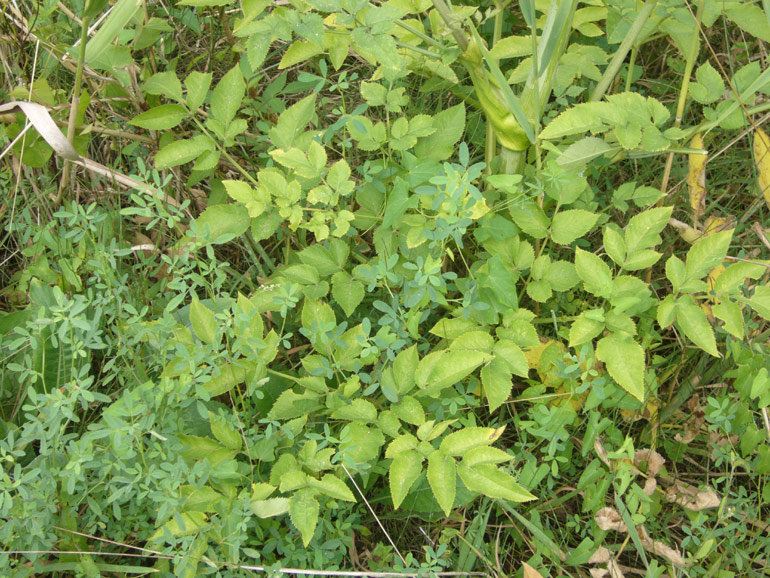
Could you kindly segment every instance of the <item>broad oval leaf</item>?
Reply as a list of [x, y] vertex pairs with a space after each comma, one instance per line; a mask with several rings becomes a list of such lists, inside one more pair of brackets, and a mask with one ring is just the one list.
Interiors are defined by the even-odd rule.
[[440, 448], [445, 454], [452, 456], [461, 456], [471, 449], [482, 446], [489, 446], [500, 437], [505, 429], [505, 425], [498, 428], [476, 427], [467, 427], [449, 434], [442, 441]]
[[573, 209], [558, 213], [554, 216], [551, 227], [551, 237], [554, 242], [563, 245], [569, 245], [577, 239], [585, 235], [595, 224], [598, 219], [599, 215], [591, 212], [579, 209]]
[[204, 135], [199, 135], [190, 139], [184, 139], [171, 142], [159, 150], [154, 158], [156, 169], [162, 169], [169, 168], [184, 164], [196, 159], [205, 152], [214, 150], [215, 146], [213, 142], [209, 138]]
[[319, 512], [319, 504], [315, 497], [315, 490], [307, 488], [297, 491], [289, 500], [289, 512], [292, 523], [299, 531], [302, 537], [303, 545], [307, 547], [313, 536], [317, 525]]
[[427, 477], [432, 490], [436, 499], [445, 515], [449, 516], [455, 499], [456, 491], [456, 465], [454, 459], [439, 450], [435, 450], [428, 458]]
[[437, 395], [444, 389], [462, 380], [481, 365], [491, 360], [493, 356], [485, 352], [470, 350], [463, 350], [455, 351], [445, 350], [430, 353], [420, 361], [416, 369], [415, 378], [415, 383], [429, 395]]
[[640, 401], [644, 401], [644, 351], [638, 343], [627, 335], [619, 333], [613, 333], [599, 340], [596, 350], [596, 357], [605, 363], [608, 371], [614, 380], [629, 393]]
[[422, 470], [421, 464], [423, 459], [415, 450], [410, 450], [399, 454], [394, 458], [389, 470], [389, 482], [394, 508], [398, 508], [419, 476]]
[[713, 328], [709, 322], [705, 312], [695, 301], [691, 295], [682, 295], [677, 301], [676, 306], [677, 312], [676, 323], [685, 335], [700, 348], [712, 355], [716, 357], [721, 357], [717, 349]]
[[217, 330], [218, 324], [216, 320], [214, 312], [202, 304], [197, 298], [193, 298], [190, 308], [190, 320], [193, 331], [198, 338], [205, 343], [212, 345], [217, 341]]
[[471, 467], [461, 463], [458, 467], [458, 473], [468, 489], [485, 495], [489, 497], [516, 502], [524, 502], [538, 499], [517, 483], [513, 477], [490, 464], [481, 464]]
[[165, 104], [150, 109], [132, 119], [129, 124], [150, 130], [164, 130], [172, 128], [181, 123], [188, 115], [187, 109], [177, 104]]

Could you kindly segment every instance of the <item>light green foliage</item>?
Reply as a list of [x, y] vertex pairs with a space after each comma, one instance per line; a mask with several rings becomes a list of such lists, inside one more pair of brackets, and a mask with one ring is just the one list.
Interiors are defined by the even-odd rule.
[[[619, 553], [617, 562], [654, 576], [679, 572], [705, 577], [758, 572], [770, 544], [757, 525], [770, 503], [766, 410], [770, 406], [767, 212], [756, 188], [766, 185], [759, 148], [751, 159], [740, 135], [763, 119], [770, 82], [758, 40], [770, 41], [768, 19], [758, 3], [521, 1], [361, 0], [184, 0], [168, 6], [119, 0], [90, 37], [87, 28], [107, 10], [107, 2], [92, 0], [69, 7], [84, 23], [78, 32], [53, 2], [13, 8], [11, 24], [25, 23], [42, 47], [86, 45], [62, 58], [22, 61], [32, 46], [20, 35], [5, 67], [34, 82], [4, 85], [10, 100], [42, 102], [44, 109], [3, 108], [0, 138], [9, 145], [0, 162], [2, 248], [0, 297], [0, 565], [10, 576], [139, 574], [240, 576], [251, 565], [277, 574], [288, 568], [417, 573], [584, 575], [613, 569], [587, 564], [603, 547]], [[704, 217], [690, 226], [681, 189], [694, 133], [702, 133], [709, 153]], [[60, 183], [58, 127], [70, 126], [69, 143], [89, 161]], [[630, 532], [600, 528], [615, 516]], [[694, 512], [697, 498], [717, 506]], [[109, 558], [130, 551], [147, 559]], [[70, 62], [81, 68], [73, 87]]]

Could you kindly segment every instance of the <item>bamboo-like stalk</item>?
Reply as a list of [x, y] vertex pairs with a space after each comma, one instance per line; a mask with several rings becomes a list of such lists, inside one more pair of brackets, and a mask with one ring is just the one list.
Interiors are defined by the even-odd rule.
[[[68, 142], [72, 145], [74, 141], [74, 136], [79, 105], [80, 96], [88, 35], [88, 24], [91, 19], [87, 15], [82, 18], [81, 28], [80, 47], [71, 103], [66, 137]], [[59, 189], [56, 200], [57, 205], [61, 201], [64, 192], [69, 185], [71, 166], [70, 162], [65, 160]]]
[[636, 42], [638, 37], [657, 3], [657, 0], [647, 0], [632, 25], [623, 41], [613, 57], [605, 72], [590, 97], [591, 101], [601, 100], [619, 71], [627, 55]]
[[[485, 148], [486, 174], [492, 174], [492, 163], [497, 153], [497, 141], [494, 128], [491, 122], [487, 122]], [[497, 11], [495, 15], [493, 37], [493, 41], [492, 46], [494, 47], [500, 39], [502, 35], [502, 5], [500, 0], [495, 0], [495, 4]]]
[[449, 5], [443, 0], [433, 0], [434, 7], [449, 28], [458, 46], [464, 51], [468, 48], [469, 42], [468, 38], [458, 26], [454, 15]]
[[[706, 0], [700, 0], [697, 9], [695, 16], [695, 20], [696, 30], [687, 54], [685, 55], [686, 61], [685, 68], [679, 95], [674, 126], [678, 129], [681, 125], [685, 108], [688, 100], [689, 86], [692, 73], [699, 51], [699, 37], [703, 13], [705, 8]], [[665, 198], [673, 162], [674, 153], [672, 152], [668, 155], [660, 188], [664, 195], [658, 202], [658, 206], [662, 206], [662, 203]]]

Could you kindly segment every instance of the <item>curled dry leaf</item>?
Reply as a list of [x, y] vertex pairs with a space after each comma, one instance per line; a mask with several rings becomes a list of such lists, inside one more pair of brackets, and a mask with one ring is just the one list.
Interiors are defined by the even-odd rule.
[[755, 164], [757, 168], [759, 189], [762, 193], [767, 204], [770, 206], [770, 139], [763, 129], [759, 128], [755, 128], [753, 147]]
[[526, 562], [522, 562], [523, 574], [524, 578], [542, 578], [541, 574], [533, 567]]
[[643, 526], [638, 527], [641, 541], [644, 548], [658, 556], [664, 558], [672, 564], [679, 566], [687, 566], [688, 564], [677, 550], [674, 549], [662, 542], [654, 541], [649, 535]]
[[0, 104], [0, 113], [11, 113], [22, 112], [56, 154], [65, 159], [82, 166], [90, 171], [106, 177], [126, 187], [144, 191], [163, 200], [169, 204], [178, 207], [180, 203], [153, 187], [113, 170], [88, 158], [80, 156], [58, 127], [45, 106], [35, 103], [23, 101], [16, 101], [8, 103]]
[[691, 511], [700, 511], [706, 509], [715, 508], [719, 506], [721, 502], [719, 497], [714, 490], [709, 487], [702, 489], [687, 483], [676, 481], [666, 490], [665, 497], [670, 502], [678, 504]]
[[594, 564], [605, 563], [609, 562], [611, 556], [610, 552], [607, 548], [602, 546], [598, 548], [596, 552], [589, 558], [588, 563]]
[[689, 418], [683, 429], [683, 433], [679, 433], [675, 435], [675, 440], [684, 444], [688, 444], [693, 441], [700, 431], [705, 421], [705, 414], [699, 401], [699, 397], [696, 393], [687, 401], [686, 406], [689, 411]]
[[599, 510], [595, 515], [595, 520], [600, 529], [607, 531], [612, 530], [624, 533], [628, 531], [628, 529], [619, 512], [613, 508], [609, 507], [606, 507]]
[[[706, 195], [705, 180], [705, 170], [707, 159], [707, 155], [694, 153], [688, 155], [689, 164], [688, 177], [689, 198], [693, 221], [696, 228], [698, 227], [699, 217], [705, 212], [705, 199]], [[690, 143], [690, 147], [696, 149], [703, 149], [704, 143], [701, 133], [697, 133]]]
[[647, 464], [646, 472], [649, 478], [656, 476], [666, 461], [661, 454], [654, 450], [650, 449], [640, 449], [635, 452], [634, 459], [634, 464], [638, 469], [645, 461]]

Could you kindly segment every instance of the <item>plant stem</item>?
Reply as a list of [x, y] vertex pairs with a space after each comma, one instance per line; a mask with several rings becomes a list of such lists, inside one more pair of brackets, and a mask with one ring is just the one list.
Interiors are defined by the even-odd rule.
[[632, 25], [623, 41], [613, 57], [608, 67], [593, 92], [590, 98], [591, 101], [601, 100], [615, 77], [619, 71], [626, 56], [637, 41], [638, 37], [657, 3], [657, 0], [647, 0]]
[[[88, 36], [88, 25], [91, 17], [84, 16], [82, 20], [81, 27], [80, 47], [71, 103], [67, 131], [67, 141], [72, 144], [74, 139], [82, 80]], [[69, 184], [71, 167], [70, 162], [65, 160], [59, 190], [56, 199], [56, 204], [60, 203], [64, 193]]]
[[[695, 22], [696, 30], [687, 54], [685, 55], [686, 63], [679, 95], [674, 126], [680, 128], [683, 118], [684, 111], [688, 98], [689, 86], [692, 73], [699, 51], [699, 37], [703, 12], [705, 7], [705, 0], [700, 0], [695, 17]], [[658, 202], [658, 206], [661, 206], [665, 198], [674, 157], [673, 150], [668, 156], [666, 163], [660, 188], [664, 195]], [[696, 216], [695, 228], [698, 226]]]
[[[496, 156], [497, 148], [497, 141], [493, 125], [488, 120], [487, 124], [485, 150], [486, 170], [486, 174], [492, 174], [492, 162]], [[498, 43], [502, 35], [502, 6], [499, 0], [495, 0], [495, 6], [497, 10], [495, 16], [492, 48]]]
[[469, 44], [468, 38], [458, 26], [454, 15], [449, 5], [443, 0], [433, 0], [434, 7], [449, 28], [458, 46], [464, 51], [466, 50]]

